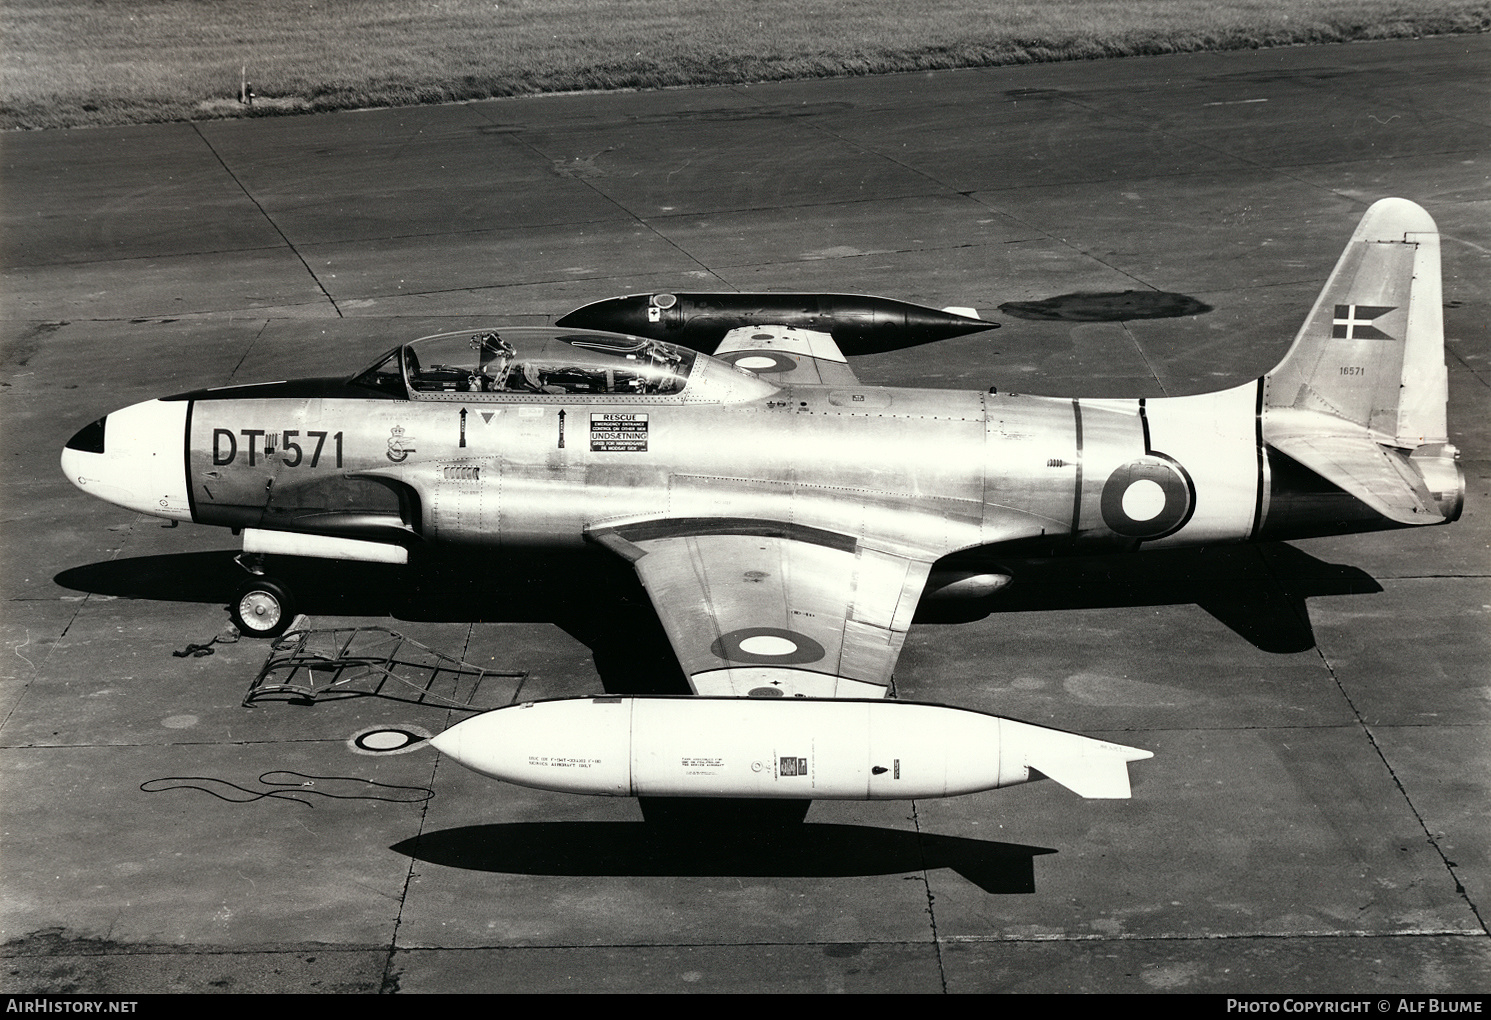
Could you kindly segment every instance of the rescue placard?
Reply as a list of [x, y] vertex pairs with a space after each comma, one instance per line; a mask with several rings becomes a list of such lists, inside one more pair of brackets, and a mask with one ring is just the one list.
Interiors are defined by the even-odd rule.
[[590, 418], [590, 448], [592, 452], [646, 452], [648, 448], [648, 413], [591, 413]]

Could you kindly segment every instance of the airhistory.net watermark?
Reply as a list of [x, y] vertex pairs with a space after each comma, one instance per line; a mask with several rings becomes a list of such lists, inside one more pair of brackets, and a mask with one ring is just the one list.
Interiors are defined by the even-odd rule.
[[7, 996], [4, 1011], [8, 1013], [135, 1013], [139, 1000], [62, 998], [39, 996]]

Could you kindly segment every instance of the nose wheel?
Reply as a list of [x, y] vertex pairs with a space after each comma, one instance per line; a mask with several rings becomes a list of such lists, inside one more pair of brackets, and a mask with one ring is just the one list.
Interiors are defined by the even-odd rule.
[[255, 577], [240, 587], [229, 609], [232, 621], [243, 635], [258, 638], [274, 638], [284, 633], [296, 616], [293, 598], [280, 585], [261, 577]]

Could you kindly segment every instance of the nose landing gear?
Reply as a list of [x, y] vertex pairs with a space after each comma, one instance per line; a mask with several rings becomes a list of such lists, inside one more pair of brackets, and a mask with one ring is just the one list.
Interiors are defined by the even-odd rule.
[[277, 584], [256, 578], [240, 587], [234, 601], [229, 607], [230, 616], [235, 626], [246, 636], [260, 638], [274, 638], [284, 633], [296, 616], [293, 600], [289, 594]]
[[233, 623], [244, 636], [267, 639], [281, 636], [296, 618], [295, 602], [283, 585], [264, 576], [262, 554], [245, 554], [237, 558], [237, 562], [254, 576], [240, 586], [228, 608]]

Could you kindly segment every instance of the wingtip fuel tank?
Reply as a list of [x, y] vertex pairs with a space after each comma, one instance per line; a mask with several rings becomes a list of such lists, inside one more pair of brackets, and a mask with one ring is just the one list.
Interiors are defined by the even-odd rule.
[[433, 738], [434, 747], [473, 771], [515, 784], [552, 791], [596, 795], [878, 800], [952, 796], [1050, 778], [1086, 798], [1126, 798], [1131, 795], [1127, 763], [1151, 757], [1151, 752], [970, 710], [924, 703], [866, 700], [602, 696], [531, 702], [502, 708], [462, 721]]
[[655, 293], [615, 297], [587, 304], [557, 319], [556, 326], [605, 330], [666, 341], [710, 354], [729, 331], [746, 326], [777, 325], [829, 333], [845, 355], [867, 354], [906, 348], [996, 328], [999, 324], [979, 319], [972, 308], [939, 309], [871, 295], [784, 293]]

